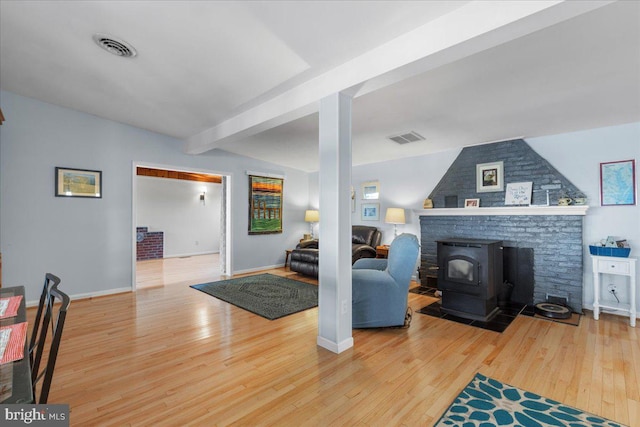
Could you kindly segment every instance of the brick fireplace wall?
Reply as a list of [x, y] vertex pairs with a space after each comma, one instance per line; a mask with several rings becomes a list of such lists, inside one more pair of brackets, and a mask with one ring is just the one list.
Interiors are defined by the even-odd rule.
[[164, 246], [164, 232], [149, 232], [147, 227], [137, 227], [137, 233], [142, 233], [143, 240], [137, 242], [137, 248], [136, 259], [137, 261], [153, 259], [159, 259], [163, 258]]
[[564, 190], [573, 196], [580, 191], [553, 166], [536, 152], [522, 139], [468, 147], [464, 148], [429, 196], [432, 200], [435, 208], [445, 208], [445, 196], [455, 195], [458, 199], [458, 207], [463, 207], [465, 198], [480, 198], [480, 207], [487, 207], [504, 206], [504, 191], [476, 193], [476, 164], [504, 161], [504, 180], [506, 189], [506, 183], [521, 182], [533, 182], [532, 205], [538, 205], [546, 203], [546, 190], [549, 190], [551, 205], [557, 205], [560, 190]]
[[[448, 238], [470, 238], [503, 240], [506, 246], [533, 248], [534, 256], [534, 303], [545, 301], [548, 294], [567, 298], [571, 308], [578, 313], [582, 310], [583, 264], [583, 215], [525, 215], [487, 216], [482, 215], [460, 216], [420, 216], [421, 234], [421, 277], [429, 279], [436, 275], [433, 269], [436, 265], [436, 240]], [[457, 196], [459, 209], [463, 207], [465, 198], [479, 198], [481, 207], [504, 207], [505, 191], [476, 193], [476, 164], [504, 161], [504, 184], [512, 182], [532, 182], [534, 190], [532, 204], [545, 204], [548, 189], [551, 205], [556, 205], [561, 189], [573, 195], [580, 191], [554, 167], [537, 153], [524, 140], [520, 139], [464, 148], [429, 196], [433, 200], [434, 208], [444, 208], [446, 196]]]
[[545, 301], [547, 294], [567, 298], [569, 306], [576, 312], [582, 312], [583, 250], [582, 225], [583, 216], [532, 215], [484, 216], [477, 216], [421, 216], [421, 277], [434, 276], [437, 263], [436, 240], [450, 238], [470, 238], [504, 240], [505, 246], [533, 248], [534, 256], [534, 303]]

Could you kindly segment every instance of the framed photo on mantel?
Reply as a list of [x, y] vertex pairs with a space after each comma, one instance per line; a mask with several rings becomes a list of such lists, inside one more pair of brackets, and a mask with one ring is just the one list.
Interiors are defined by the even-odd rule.
[[505, 205], [511, 205], [528, 206], [531, 204], [532, 190], [533, 182], [520, 182], [518, 183], [508, 183], [506, 188], [505, 199]]
[[478, 208], [480, 205], [480, 199], [478, 198], [474, 198], [472, 199], [465, 199], [465, 208]]
[[503, 161], [479, 164], [476, 165], [476, 192], [494, 192], [503, 191], [504, 187], [504, 174]]

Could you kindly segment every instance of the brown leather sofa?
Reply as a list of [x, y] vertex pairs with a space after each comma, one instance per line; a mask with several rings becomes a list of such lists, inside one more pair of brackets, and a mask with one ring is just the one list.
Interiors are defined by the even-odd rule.
[[[352, 226], [352, 264], [362, 258], [376, 258], [376, 246], [380, 245], [381, 239], [381, 233], [376, 227], [357, 225]], [[311, 240], [309, 241], [304, 241], [297, 245], [291, 254], [290, 269], [301, 274], [318, 278], [319, 240]]]

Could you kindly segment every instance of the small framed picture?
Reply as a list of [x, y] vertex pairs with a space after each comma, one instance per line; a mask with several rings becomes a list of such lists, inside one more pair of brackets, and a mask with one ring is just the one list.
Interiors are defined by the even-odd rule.
[[362, 200], [378, 200], [380, 194], [379, 181], [370, 181], [362, 184]]
[[97, 198], [102, 198], [102, 171], [65, 168], [61, 167], [55, 167], [55, 197], [74, 197]]
[[480, 205], [480, 200], [479, 198], [475, 198], [473, 199], [465, 199], [465, 208], [478, 208]]
[[504, 196], [504, 204], [506, 205], [529, 206], [531, 203], [531, 195], [533, 187], [533, 182], [510, 182], [507, 186], [507, 190]]
[[479, 164], [476, 165], [476, 192], [492, 192], [503, 191], [504, 187], [504, 174], [503, 161]]
[[361, 208], [361, 219], [364, 221], [379, 221], [380, 216], [379, 215], [380, 203], [362, 203]]
[[505, 205], [516, 205], [527, 206], [531, 205], [532, 189], [533, 182], [521, 182], [517, 183], [511, 183], [507, 184], [505, 196]]

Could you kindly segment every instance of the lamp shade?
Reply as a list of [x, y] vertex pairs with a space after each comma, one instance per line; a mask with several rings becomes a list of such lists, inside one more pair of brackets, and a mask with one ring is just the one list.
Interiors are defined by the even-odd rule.
[[402, 208], [388, 208], [386, 212], [385, 219], [385, 223], [396, 224], [405, 224], [405, 210]]
[[305, 219], [304, 217], [305, 222], [319, 222], [319, 211], [317, 210], [306, 210], [305, 213]]

